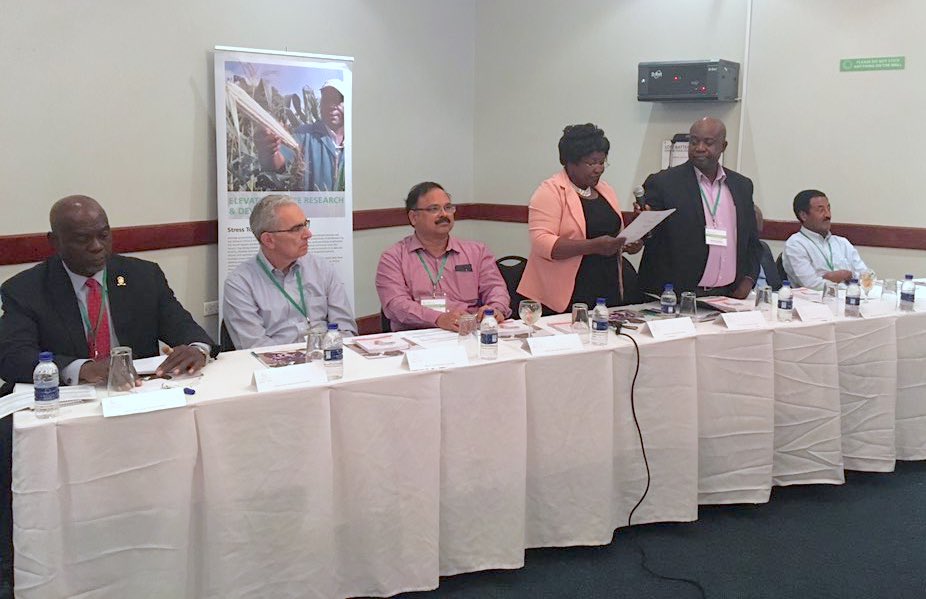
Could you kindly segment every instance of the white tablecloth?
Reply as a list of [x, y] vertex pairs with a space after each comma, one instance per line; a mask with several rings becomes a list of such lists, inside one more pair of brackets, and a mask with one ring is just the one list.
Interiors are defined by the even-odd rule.
[[[224, 354], [208, 368], [189, 407], [103, 420], [98, 403], [63, 408], [57, 422], [37, 421], [29, 411], [15, 414], [13, 476], [17, 595], [23, 597], [283, 597], [379, 595], [437, 587], [439, 576], [482, 569], [520, 567], [526, 547], [609, 543], [644, 490], [646, 476], [629, 397], [636, 356], [628, 340], [612, 336], [607, 347], [548, 357], [529, 357], [516, 343], [504, 343], [498, 361], [442, 371], [410, 373], [399, 358], [368, 360], [345, 350], [345, 380], [306, 389], [256, 393], [249, 381], [258, 363], [247, 351]], [[896, 459], [926, 459], [926, 313], [814, 324], [774, 323], [762, 330], [731, 332], [716, 324], [700, 324], [697, 336], [658, 342], [647, 334], [634, 334], [641, 346], [641, 366], [634, 397], [652, 476], [652, 486], [633, 523], [696, 520], [699, 503], [764, 502], [774, 484], [843, 483], [843, 468], [890, 471]]]

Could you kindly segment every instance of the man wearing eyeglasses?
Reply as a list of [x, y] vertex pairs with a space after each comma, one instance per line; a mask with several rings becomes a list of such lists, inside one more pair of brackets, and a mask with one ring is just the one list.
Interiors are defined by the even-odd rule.
[[345, 286], [329, 263], [308, 253], [308, 242], [312, 234], [302, 209], [288, 195], [266, 195], [253, 209], [250, 218], [251, 230], [261, 246], [255, 257], [240, 264], [224, 283], [223, 318], [232, 341], [237, 349], [252, 348], [303, 342], [310, 328], [323, 328], [329, 323], [336, 323], [343, 334], [355, 334], [357, 329]]
[[436, 327], [453, 331], [459, 330], [460, 316], [474, 313], [479, 320], [486, 309], [493, 308], [499, 322], [510, 316], [509, 293], [492, 254], [483, 243], [451, 237], [456, 208], [442, 186], [433, 182], [422, 182], [411, 188], [406, 199], [406, 210], [414, 232], [385, 251], [382, 255], [377, 269], [376, 286], [384, 314], [394, 331]]

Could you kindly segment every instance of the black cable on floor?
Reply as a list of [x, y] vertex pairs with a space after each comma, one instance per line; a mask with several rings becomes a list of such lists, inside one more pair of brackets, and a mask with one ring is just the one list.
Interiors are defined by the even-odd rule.
[[632, 416], [637, 431], [646, 472], [646, 485], [643, 493], [628, 515], [628, 531], [635, 546], [641, 554], [641, 567], [650, 575], [658, 579], [689, 584], [698, 590], [702, 599], [706, 599], [706, 592], [702, 585], [696, 580], [682, 577], [665, 576], [654, 571], [648, 566], [646, 552], [639, 540], [635, 531], [632, 527], [632, 516], [645, 499], [650, 489], [651, 483], [651, 473], [646, 453], [645, 444], [635, 407], [635, 387], [640, 368], [640, 347], [634, 338], [618, 329], [616, 333], [620, 336], [625, 337], [633, 343], [635, 349], [636, 363], [634, 374], [631, 382], [630, 395]]

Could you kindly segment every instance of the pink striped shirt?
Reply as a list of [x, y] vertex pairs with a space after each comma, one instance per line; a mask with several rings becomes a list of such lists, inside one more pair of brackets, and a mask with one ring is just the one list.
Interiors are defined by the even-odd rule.
[[[736, 207], [726, 182], [726, 174], [722, 167], [718, 165], [717, 176], [713, 182], [695, 167], [696, 178], [701, 190], [701, 199], [704, 210], [706, 227], [725, 230], [727, 235], [727, 246], [710, 245], [708, 256], [703, 275], [699, 283], [699, 287], [722, 287], [734, 283], [736, 275], [737, 223]], [[712, 217], [711, 211], [719, 192], [719, 199], [716, 212]]]

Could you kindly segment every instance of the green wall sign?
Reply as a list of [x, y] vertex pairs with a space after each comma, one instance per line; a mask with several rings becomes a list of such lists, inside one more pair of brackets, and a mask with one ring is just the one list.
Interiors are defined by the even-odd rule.
[[891, 70], [905, 70], [905, 56], [893, 56], [891, 57], [846, 58], [840, 60], [840, 72], [866, 71]]

